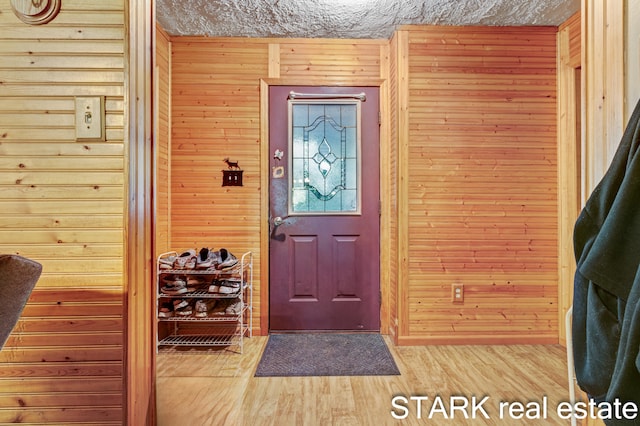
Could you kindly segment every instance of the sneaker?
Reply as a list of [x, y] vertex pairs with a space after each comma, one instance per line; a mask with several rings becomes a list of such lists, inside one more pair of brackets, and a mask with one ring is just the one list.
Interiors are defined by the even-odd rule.
[[209, 293], [220, 293], [220, 281], [216, 280], [214, 280], [209, 287], [208, 290]]
[[214, 299], [210, 299], [206, 301], [206, 305], [208, 314], [214, 314], [215, 312], [218, 300]]
[[162, 274], [160, 277], [161, 282], [167, 284], [167, 283], [171, 283], [176, 280], [176, 276], [171, 274], [167, 275], [166, 274]]
[[186, 283], [183, 279], [178, 278], [171, 281], [165, 281], [165, 285], [161, 288], [161, 292], [165, 294], [172, 295], [177, 295], [187, 293], [188, 291]]
[[189, 305], [189, 303], [185, 300], [183, 299], [173, 300], [173, 306], [174, 310], [177, 310], [185, 307]]
[[173, 255], [169, 255], [161, 258], [160, 257], [158, 261], [160, 269], [172, 269], [177, 256]]
[[207, 269], [214, 269], [218, 262], [219, 257], [217, 252], [213, 252], [215, 251], [205, 248], [201, 249], [197, 258], [196, 265], [196, 269], [206, 270]]
[[220, 299], [215, 301], [215, 304], [209, 311], [211, 315], [224, 315], [228, 306], [230, 305], [231, 299]]
[[178, 257], [174, 260], [174, 269], [194, 269], [196, 264], [196, 254], [195, 250], [191, 249], [184, 252]]
[[187, 277], [187, 285], [190, 287], [198, 288], [206, 284], [205, 278], [200, 276], [191, 276]]
[[169, 264], [165, 263], [159, 263], [159, 269], [162, 270], [172, 270], [173, 268], [173, 263]]
[[173, 306], [169, 303], [164, 303], [160, 308], [158, 314], [158, 318], [168, 318], [173, 317], [174, 312], [173, 311]]
[[229, 269], [233, 267], [238, 263], [238, 259], [231, 253], [227, 249], [221, 248], [219, 252], [220, 256], [220, 261], [216, 267], [217, 270]]
[[204, 261], [207, 260], [209, 253], [210, 249], [208, 248], [201, 248], [201, 249], [198, 254], [197, 262], [199, 263]]
[[226, 280], [225, 280], [220, 283], [219, 289], [219, 293], [226, 294], [234, 294], [239, 292], [240, 288], [240, 281]]
[[216, 269], [220, 262], [220, 259], [219, 252], [210, 252], [208, 259], [200, 264], [198, 268], [205, 270], [216, 270]]
[[226, 307], [225, 312], [228, 315], [239, 315], [242, 311], [243, 306], [243, 302], [241, 300], [237, 299], [233, 299], [230, 304]]
[[202, 300], [198, 300], [195, 304], [195, 316], [200, 318], [207, 317], [207, 307], [206, 303]]
[[189, 316], [193, 314], [193, 310], [191, 306], [188, 303], [187, 306], [184, 307], [180, 309], [175, 310], [175, 314], [179, 316]]

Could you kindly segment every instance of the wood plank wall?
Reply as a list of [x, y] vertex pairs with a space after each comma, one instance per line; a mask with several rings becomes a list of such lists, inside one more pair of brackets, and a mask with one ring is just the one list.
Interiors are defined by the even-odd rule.
[[[171, 57], [171, 178], [170, 182], [171, 202], [170, 208], [171, 228], [170, 240], [173, 250], [208, 247], [214, 249], [226, 248], [238, 256], [247, 251], [253, 251], [255, 264], [254, 317], [259, 318], [260, 255], [259, 250], [261, 192], [260, 185], [260, 118], [259, 91], [260, 79], [268, 75], [268, 44], [263, 41], [246, 39], [222, 39], [173, 37]], [[243, 187], [222, 186], [222, 170], [228, 166], [222, 160], [227, 157], [238, 162], [243, 171]]]
[[[237, 252], [260, 249], [260, 141], [259, 80], [320, 84], [351, 84], [393, 75], [396, 80], [389, 85], [388, 117], [395, 129], [389, 129], [389, 163], [382, 176], [390, 183], [385, 206], [397, 218], [386, 218], [389, 234], [385, 248], [394, 252], [382, 273], [392, 333], [398, 318], [398, 343], [523, 342], [556, 342], [558, 334], [556, 91], [556, 28], [411, 27], [398, 32], [391, 43], [376, 41], [172, 38], [172, 64], [171, 239], [176, 249], [204, 246], [227, 247]], [[222, 159], [229, 156], [245, 169], [245, 187], [221, 187]], [[465, 302], [461, 306], [450, 303], [451, 283], [465, 284]], [[257, 276], [257, 301], [266, 301]], [[254, 317], [267, 319], [259, 303]], [[269, 270], [258, 263], [256, 271]]]
[[155, 200], [155, 249], [158, 255], [173, 249], [170, 239], [171, 233], [171, 223], [169, 219], [171, 214], [171, 208], [169, 184], [171, 180], [171, 155], [170, 151], [171, 135], [171, 46], [168, 34], [161, 27], [157, 26], [156, 31], [155, 68], [156, 74], [154, 80], [156, 84], [154, 89], [157, 114], [155, 126], [156, 183]]
[[629, 0], [625, 0], [624, 16], [625, 34], [625, 47], [624, 51], [625, 59], [625, 83], [625, 121], [627, 123], [635, 107], [640, 100], [640, 81], [637, 77], [640, 73], [640, 28], [637, 24], [640, 20], [640, 2]]
[[347, 85], [370, 84], [381, 79], [381, 47], [386, 46], [389, 41], [383, 40], [312, 40], [280, 40], [279, 45], [280, 49], [280, 78], [292, 81], [299, 81], [309, 82], [313, 85], [323, 84], [328, 85]]
[[[470, 28], [412, 27], [399, 32], [390, 43], [376, 41], [172, 38], [172, 64], [171, 239], [176, 249], [204, 246], [227, 247], [238, 253], [247, 250], [260, 251], [260, 194], [260, 143], [259, 80], [268, 77], [270, 84], [350, 84], [394, 76], [387, 99], [395, 99], [387, 108], [390, 123], [388, 177], [392, 183], [385, 204], [389, 234], [385, 249], [393, 252], [383, 272], [390, 332], [398, 324], [398, 343], [557, 342], [558, 331], [556, 93], [556, 28]], [[222, 158], [238, 160], [245, 170], [245, 187], [221, 187]], [[267, 289], [262, 292], [258, 274], [255, 318], [263, 320], [257, 327], [265, 332]], [[465, 284], [465, 304], [453, 306], [449, 297], [453, 282]], [[256, 271], [269, 271], [257, 257]]]
[[[123, 421], [124, 388], [124, 256], [126, 197], [125, 153], [127, 149], [125, 119], [126, 10], [124, 0], [68, 0], [63, 2], [60, 14], [48, 25], [30, 26], [18, 21], [8, 1], [0, 3], [0, 193], [0, 252], [19, 254], [43, 263], [43, 274], [17, 326], [0, 355], [0, 423], [121, 425]], [[102, 142], [76, 142], [74, 127], [74, 96], [105, 96], [106, 140]]]
[[[407, 331], [398, 341], [405, 344], [458, 343], [557, 342], [558, 331], [556, 93], [556, 28], [412, 27], [402, 30], [408, 33], [408, 116], [409, 133], [407, 175], [408, 200], [399, 209], [408, 222], [408, 235], [398, 237], [407, 245], [409, 270], [407, 280], [400, 283], [400, 293], [407, 295], [408, 305], [398, 314]], [[451, 302], [451, 286], [455, 283], [464, 284], [464, 303], [458, 305]]]
[[[260, 309], [267, 293], [261, 291], [262, 274], [268, 271], [268, 265], [262, 265], [260, 256], [263, 201], [267, 195], [261, 192], [260, 83], [262, 79], [288, 84], [335, 85], [360, 84], [373, 81], [379, 84], [381, 73], [381, 58], [387, 47], [387, 40], [360, 40], [226, 39], [187, 37], [172, 37], [171, 82], [172, 87], [171, 176], [171, 243], [175, 250], [204, 246], [216, 248], [225, 247], [237, 255], [248, 250], [255, 252], [254, 281], [254, 327], [257, 332], [266, 332], [264, 319], [268, 311]], [[222, 160], [226, 157], [238, 162], [244, 171], [243, 187], [222, 187], [221, 172], [226, 166]]]
[[584, 112], [583, 128], [584, 146], [583, 153], [584, 157], [583, 194], [586, 200], [604, 175], [620, 142], [629, 115], [625, 113], [625, 46], [625, 1], [613, 0], [582, 0], [582, 59], [584, 78], [584, 94], [583, 98]]

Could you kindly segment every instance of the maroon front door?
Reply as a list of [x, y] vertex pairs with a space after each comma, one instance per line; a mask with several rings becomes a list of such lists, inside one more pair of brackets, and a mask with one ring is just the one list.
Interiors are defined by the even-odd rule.
[[323, 87], [271, 86], [269, 93], [270, 147], [271, 154], [270, 187], [270, 286], [269, 327], [271, 332], [352, 330], [378, 331], [380, 326], [379, 235], [379, 88], [363, 87]]

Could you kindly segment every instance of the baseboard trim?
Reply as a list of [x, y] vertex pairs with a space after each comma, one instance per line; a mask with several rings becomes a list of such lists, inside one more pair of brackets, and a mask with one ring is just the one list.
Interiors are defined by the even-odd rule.
[[547, 335], [544, 334], [540, 335], [471, 335], [449, 336], [397, 336], [397, 346], [446, 345], [499, 345], [522, 344], [559, 344], [559, 339], [557, 335]]

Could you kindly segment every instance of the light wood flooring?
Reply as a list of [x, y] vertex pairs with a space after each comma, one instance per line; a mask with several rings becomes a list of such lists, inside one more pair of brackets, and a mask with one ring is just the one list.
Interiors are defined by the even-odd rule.
[[[388, 345], [401, 372], [401, 376], [254, 378], [254, 372], [268, 338], [264, 336], [245, 339], [244, 354], [216, 350], [210, 351], [196, 350], [159, 352], [157, 360], [157, 426], [258, 425], [286, 426], [291, 425], [479, 425], [570, 425], [569, 421], [560, 419], [556, 412], [558, 404], [569, 400], [565, 349], [558, 345], [465, 346], [395, 346], [387, 340]], [[445, 418], [445, 411], [449, 409], [452, 395], [457, 406], [468, 400], [470, 408], [456, 411], [454, 418]], [[479, 404], [485, 396], [489, 398], [481, 406], [489, 418], [479, 409], [474, 420], [471, 405], [474, 396]], [[525, 412], [518, 412], [516, 404], [511, 414], [505, 404], [500, 417], [500, 403], [522, 403]], [[421, 402], [418, 412], [418, 401], [410, 397], [429, 397]], [[396, 405], [392, 405], [393, 397], [398, 397]], [[392, 413], [404, 418], [395, 420]], [[545, 397], [547, 410], [543, 410]]]

